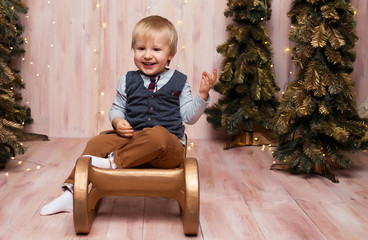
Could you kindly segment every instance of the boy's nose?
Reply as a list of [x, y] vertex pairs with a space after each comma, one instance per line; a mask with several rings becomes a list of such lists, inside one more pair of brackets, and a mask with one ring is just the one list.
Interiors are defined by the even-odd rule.
[[145, 53], [144, 57], [147, 59], [151, 58], [152, 56], [152, 55], [151, 51], [147, 50]]

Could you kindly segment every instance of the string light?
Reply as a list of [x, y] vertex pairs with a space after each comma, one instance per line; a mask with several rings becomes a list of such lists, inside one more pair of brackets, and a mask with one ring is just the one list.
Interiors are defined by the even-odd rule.
[[100, 4], [99, 3], [95, 6], [98, 8], [100, 8]]
[[105, 28], [107, 27], [107, 24], [106, 23], [102, 23], [102, 27]]
[[8, 178], [9, 174], [8, 171], [7, 173], [6, 171], [5, 176], [7, 176]]

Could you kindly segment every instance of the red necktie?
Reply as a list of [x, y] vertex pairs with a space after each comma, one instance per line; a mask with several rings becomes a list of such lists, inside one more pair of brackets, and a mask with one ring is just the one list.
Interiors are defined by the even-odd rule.
[[151, 81], [148, 87], [148, 90], [154, 93], [155, 92], [157, 91], [157, 81], [159, 80], [160, 76], [152, 76], [151, 75], [150, 80]]

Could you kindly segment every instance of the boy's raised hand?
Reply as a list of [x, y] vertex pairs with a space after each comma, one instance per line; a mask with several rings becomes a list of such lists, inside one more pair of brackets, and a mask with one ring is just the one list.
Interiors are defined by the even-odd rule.
[[202, 75], [199, 92], [199, 96], [203, 99], [201, 100], [207, 101], [210, 89], [213, 87], [216, 81], [217, 77], [217, 69], [215, 68], [214, 67], [213, 72], [211, 76], [208, 72], [203, 72]]

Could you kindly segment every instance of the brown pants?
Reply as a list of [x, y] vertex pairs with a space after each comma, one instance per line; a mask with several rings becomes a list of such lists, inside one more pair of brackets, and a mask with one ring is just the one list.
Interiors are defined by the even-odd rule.
[[[82, 154], [83, 155], [90, 155], [100, 157], [105, 157], [113, 151], [115, 162], [118, 168], [130, 168], [148, 164], [153, 167], [158, 168], [175, 168], [185, 159], [185, 148], [178, 138], [161, 126], [156, 126], [152, 128], [146, 128], [140, 131], [134, 132], [133, 137], [131, 138], [125, 138], [112, 131], [106, 134], [102, 134], [94, 137], [88, 142]], [[74, 180], [74, 168], [65, 182], [73, 184]]]

